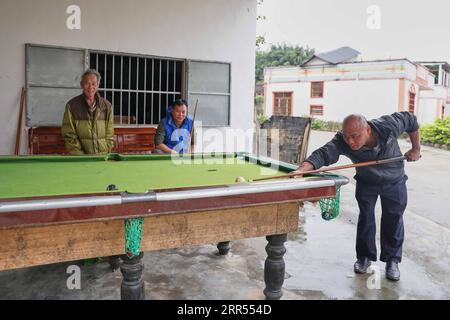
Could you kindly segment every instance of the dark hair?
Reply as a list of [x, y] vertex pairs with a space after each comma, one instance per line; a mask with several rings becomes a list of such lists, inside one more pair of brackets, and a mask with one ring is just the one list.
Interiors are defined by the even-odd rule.
[[172, 108], [174, 108], [175, 106], [179, 106], [186, 105], [184, 106], [188, 107], [188, 104], [186, 100], [182, 99], [176, 99], [173, 103]]

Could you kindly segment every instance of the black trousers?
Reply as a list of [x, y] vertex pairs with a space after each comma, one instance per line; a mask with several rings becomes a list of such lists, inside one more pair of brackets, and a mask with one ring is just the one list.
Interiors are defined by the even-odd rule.
[[380, 236], [381, 247], [380, 260], [386, 262], [393, 259], [401, 263], [402, 253], [402, 247], [404, 239], [404, 235], [403, 214], [407, 204], [407, 192], [406, 185], [407, 177], [406, 175], [395, 183], [379, 185], [373, 185], [357, 181], [356, 189], [356, 197], [360, 211], [357, 228], [356, 247], [357, 258], [366, 257], [373, 261], [377, 260], [376, 236], [375, 207], [378, 197], [380, 195], [382, 210]]

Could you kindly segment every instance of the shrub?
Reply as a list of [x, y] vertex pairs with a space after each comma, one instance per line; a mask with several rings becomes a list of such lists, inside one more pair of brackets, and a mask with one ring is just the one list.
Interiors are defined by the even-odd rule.
[[443, 119], [436, 119], [433, 124], [425, 124], [420, 127], [421, 140], [425, 142], [436, 144], [445, 145], [450, 146], [450, 116], [448, 116]]
[[263, 107], [264, 101], [264, 97], [259, 95], [255, 97], [255, 102], [254, 100], [255, 106], [257, 106], [261, 108]]
[[340, 131], [342, 128], [342, 124], [341, 122], [333, 121], [325, 121], [317, 119], [313, 119], [312, 125], [312, 129], [314, 130], [325, 131], [334, 131], [332, 132]]
[[264, 123], [269, 121], [271, 119], [262, 114], [257, 114], [257, 120], [261, 126]]

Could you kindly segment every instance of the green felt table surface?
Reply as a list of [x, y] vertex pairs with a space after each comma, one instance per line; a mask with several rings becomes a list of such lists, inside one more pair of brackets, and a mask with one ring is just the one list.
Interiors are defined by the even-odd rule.
[[246, 180], [285, 174], [291, 170], [282, 167], [278, 168], [273, 168], [257, 164], [251, 161], [246, 161], [236, 154], [224, 154], [212, 157], [208, 156], [185, 157], [174, 160], [168, 155], [132, 155], [126, 156], [114, 154], [102, 156], [40, 156], [0, 157], [0, 199], [60, 195], [100, 193], [106, 191], [107, 186], [112, 184], [116, 185], [119, 191], [126, 191], [134, 193], [140, 193], [156, 189], [221, 185], [235, 183], [236, 177], [242, 177]]

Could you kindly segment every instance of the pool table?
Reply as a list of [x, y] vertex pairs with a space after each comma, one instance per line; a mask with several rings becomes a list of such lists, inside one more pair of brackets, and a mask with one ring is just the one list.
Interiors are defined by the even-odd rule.
[[[283, 258], [288, 233], [298, 229], [299, 207], [302, 201], [334, 197], [338, 187], [349, 182], [346, 177], [321, 175], [292, 179], [276, 179], [252, 182], [258, 178], [283, 175], [294, 170], [297, 166], [244, 153], [212, 153], [175, 156], [165, 155], [127, 155], [113, 154], [94, 156], [0, 156], [0, 264], [2, 270], [99, 257], [111, 257], [111, 267], [120, 269], [123, 275], [121, 290], [121, 299], [145, 299], [142, 260], [143, 252], [178, 247], [216, 243], [220, 254], [228, 254], [231, 240], [265, 236], [268, 242], [266, 249], [268, 255], [264, 266], [265, 295], [267, 299], [279, 299], [282, 295], [285, 265]], [[243, 177], [246, 182], [236, 182], [237, 177]]]

